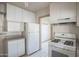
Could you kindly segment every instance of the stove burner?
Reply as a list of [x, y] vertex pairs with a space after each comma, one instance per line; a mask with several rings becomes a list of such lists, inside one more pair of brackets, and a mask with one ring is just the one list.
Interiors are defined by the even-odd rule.
[[56, 39], [51, 41], [52, 42], [58, 43], [60, 40], [60, 39]]
[[65, 45], [73, 46], [73, 41], [65, 41], [64, 44]]

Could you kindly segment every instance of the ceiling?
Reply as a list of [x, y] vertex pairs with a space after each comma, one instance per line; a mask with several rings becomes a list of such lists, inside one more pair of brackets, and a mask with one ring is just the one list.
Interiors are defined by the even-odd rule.
[[[48, 8], [49, 4], [48, 2], [10, 2], [9, 3], [17, 6], [30, 11], [35, 12], [41, 9]], [[28, 7], [25, 7], [25, 3], [26, 3], [26, 6], [28, 3]]]

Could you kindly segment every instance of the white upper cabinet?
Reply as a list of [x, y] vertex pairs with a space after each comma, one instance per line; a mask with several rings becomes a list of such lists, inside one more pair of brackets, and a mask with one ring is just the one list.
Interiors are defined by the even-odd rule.
[[15, 6], [7, 4], [7, 20], [10, 21], [16, 21], [16, 10]]
[[23, 23], [15, 22], [8, 22], [8, 29], [7, 27], [8, 31], [9, 32], [20, 31], [24, 31], [24, 25], [23, 27], [24, 24]]
[[0, 3], [0, 12], [5, 12], [5, 4]]
[[15, 12], [16, 17], [16, 21], [17, 21], [21, 22], [22, 20], [22, 9], [21, 8], [15, 7], [16, 9], [16, 14]]
[[72, 2], [58, 2], [54, 3], [51, 3], [50, 6], [50, 18], [52, 23], [56, 23], [69, 22], [76, 22], [76, 3]]
[[10, 21], [23, 22], [35, 22], [35, 14], [32, 12], [30, 12], [21, 8], [15, 6], [10, 4], [7, 4], [7, 20]]
[[7, 4], [7, 19], [8, 21], [12, 21], [21, 22], [22, 20], [22, 9], [12, 5]]
[[77, 26], [79, 26], [79, 3], [77, 3]]
[[35, 22], [35, 14], [31, 12], [29, 12], [25, 10], [21, 11], [24, 12], [22, 14], [22, 18], [23, 22]]

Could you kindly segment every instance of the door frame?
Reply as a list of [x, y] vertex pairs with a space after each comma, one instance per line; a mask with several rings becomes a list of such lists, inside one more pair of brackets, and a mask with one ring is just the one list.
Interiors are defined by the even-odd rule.
[[[40, 21], [42, 21], [40, 19], [44, 17], [51, 16], [49, 15], [50, 14], [38, 17], [39, 29], [39, 38], [40, 40], [39, 41], [40, 45], [39, 43], [40, 47], [41, 50], [42, 45], [41, 47], [42, 42], [40, 41], [42, 41], [41, 36], [41, 25]], [[52, 27], [50, 26], [51, 27], [50, 30], [51, 32]], [[51, 38], [51, 33], [50, 35], [50, 40]], [[50, 25], [51, 25], [51, 24], [50, 23]]]

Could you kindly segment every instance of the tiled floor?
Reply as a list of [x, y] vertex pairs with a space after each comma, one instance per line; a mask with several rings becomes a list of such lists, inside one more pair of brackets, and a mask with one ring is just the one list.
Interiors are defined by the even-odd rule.
[[28, 57], [48, 57], [48, 41], [45, 42], [43, 42], [42, 45], [42, 49], [39, 51]]

